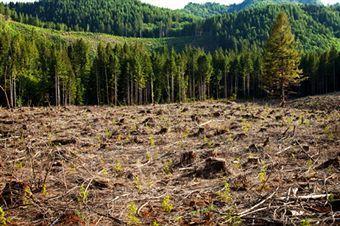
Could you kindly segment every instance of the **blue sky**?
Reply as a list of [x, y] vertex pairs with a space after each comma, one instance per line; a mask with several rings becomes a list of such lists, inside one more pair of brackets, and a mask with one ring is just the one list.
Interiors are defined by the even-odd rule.
[[[155, 5], [170, 8], [175, 9], [179, 8], [183, 8], [186, 4], [190, 2], [201, 3], [207, 2], [207, 0], [140, 0], [143, 2], [149, 3]], [[210, 0], [210, 2], [216, 2], [227, 5], [234, 3], [239, 3], [243, 1], [241, 0]], [[320, 0], [325, 4], [331, 4], [340, 3], [340, 0]], [[34, 0], [17, 0], [19, 2], [32, 1]], [[5, 2], [9, 2], [12, 0], [0, 0], [0, 1]]]

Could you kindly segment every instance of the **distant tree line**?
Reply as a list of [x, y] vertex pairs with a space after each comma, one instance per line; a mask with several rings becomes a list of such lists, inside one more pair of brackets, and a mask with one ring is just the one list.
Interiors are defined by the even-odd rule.
[[[319, 49], [328, 49], [334, 45], [339, 45], [337, 38], [340, 38], [340, 9], [339, 5], [330, 6], [290, 4], [286, 5], [270, 5], [252, 8], [238, 12], [221, 14], [203, 19], [193, 16], [188, 10], [178, 11], [169, 10], [152, 6], [133, 0], [81, 0], [77, 1], [59, 0], [43, 0], [33, 3], [20, 3], [5, 5], [0, 5], [0, 12], [19, 22], [31, 24], [36, 26], [61, 30], [86, 31], [112, 34], [121, 36], [150, 37], [154, 38], [176, 36], [204, 37], [205, 42], [199, 44], [199, 47], [213, 49], [220, 47], [239, 51], [256, 46], [263, 46], [268, 37], [269, 31], [276, 16], [279, 12], [284, 11], [289, 15], [293, 32], [300, 45], [300, 49], [311, 51]], [[215, 10], [221, 6], [217, 4], [206, 4], [199, 7], [204, 11]], [[189, 4], [186, 9], [196, 7], [196, 4]]]
[[7, 8], [4, 4], [2, 7], [11, 18], [17, 21], [43, 27], [61, 30], [66, 30], [96, 32], [112, 34], [122, 36], [145, 37], [156, 37], [173, 36], [178, 35], [185, 25], [194, 21], [196, 17], [181, 11], [176, 11], [168, 9], [156, 7], [136, 0], [79, 0], [75, 1], [63, 0], [43, 0], [32, 3], [10, 3]]
[[[0, 35], [0, 105], [14, 107], [22, 106], [55, 105], [125, 105], [180, 102], [184, 101], [226, 98], [237, 98], [252, 99], [266, 96], [263, 82], [264, 76], [264, 62], [262, 50], [245, 50], [237, 52], [218, 49], [211, 52], [207, 52], [199, 48], [187, 47], [181, 51], [165, 48], [159, 51], [151, 51], [141, 44], [123, 45], [99, 44], [94, 53], [85, 41], [79, 40], [73, 43], [63, 43], [35, 37], [34, 32], [30, 35], [24, 37], [3, 28]], [[298, 95], [308, 95], [321, 94], [340, 90], [340, 53], [334, 48], [320, 52], [310, 52], [302, 57], [300, 67], [309, 79], [304, 81], [299, 89], [295, 89]]]

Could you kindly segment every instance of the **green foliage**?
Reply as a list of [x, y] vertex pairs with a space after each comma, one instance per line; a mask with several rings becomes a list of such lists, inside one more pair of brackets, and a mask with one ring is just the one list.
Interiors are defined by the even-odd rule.
[[79, 189], [78, 199], [78, 203], [79, 202], [86, 204], [87, 200], [88, 200], [89, 192], [88, 192], [86, 187], [83, 185], [81, 185]]
[[310, 226], [311, 224], [309, 220], [310, 219], [305, 219], [301, 220], [301, 221], [300, 225], [303, 226]]
[[43, 183], [42, 188], [42, 189], [41, 193], [45, 196], [47, 196], [48, 195], [46, 183]]
[[151, 226], [160, 226], [160, 225], [155, 219], [153, 222], [152, 220]]
[[139, 193], [142, 193], [143, 189], [142, 183], [141, 182], [138, 176], [135, 176], [134, 179], [133, 183], [134, 183], [135, 188], [137, 189]]
[[267, 166], [263, 161], [262, 165], [261, 170], [258, 175], [259, 182], [263, 185], [266, 183], [267, 179]]
[[185, 6], [183, 10], [183, 11], [188, 13], [199, 17], [206, 18], [213, 16], [219, 15], [227, 12], [228, 8], [228, 6], [219, 4], [218, 3], [208, 2], [203, 4], [193, 3], [191, 2]]
[[202, 21], [196, 22], [186, 27], [183, 33], [197, 36], [201, 35], [205, 38], [204, 45], [200, 44], [198, 46], [203, 46], [208, 49], [215, 49], [219, 47], [240, 51], [248, 48], [252, 49], [264, 46], [273, 23], [279, 12], [284, 12], [288, 15], [291, 22], [292, 31], [296, 38], [297, 42], [297, 47], [302, 50], [309, 51], [314, 51], [324, 49], [330, 49], [334, 44], [339, 49], [340, 12], [338, 8], [312, 5], [301, 5], [295, 4], [277, 5], [273, 4], [265, 7], [255, 7], [235, 13], [224, 14], [208, 18]]
[[[55, 29], [63, 30], [68, 29], [79, 31], [88, 31], [122, 35], [126, 36], [155, 37], [174, 34], [184, 25], [193, 21], [193, 17], [183, 12], [170, 10], [149, 5], [136, 0], [83, 0], [73, 1], [57, 0], [53, 1], [47, 0], [44, 0], [28, 4], [22, 3], [10, 4], [10, 8], [15, 10], [19, 16], [13, 16], [14, 19], [39, 26], [49, 26]], [[32, 18], [37, 17], [36, 21], [22, 19], [26, 15]]]
[[172, 168], [173, 162], [172, 160], [168, 160], [168, 162], [167, 160], [163, 166], [163, 171], [168, 175], [172, 173]]
[[128, 220], [128, 224], [131, 225], [140, 225], [141, 223], [141, 222], [137, 215], [138, 208], [136, 204], [133, 202], [132, 202], [128, 204], [128, 215], [127, 213]]
[[4, 210], [3, 211], [2, 207], [0, 207], [0, 225], [8, 225], [6, 224], [10, 221], [8, 220], [10, 219], [6, 218], [6, 214]]
[[228, 182], [225, 182], [223, 191], [218, 192], [217, 195], [219, 196], [220, 200], [226, 203], [230, 204], [234, 201], [233, 200], [231, 193], [230, 186]]
[[155, 147], [155, 139], [153, 135], [152, 134], [149, 138], [150, 144], [151, 147]]
[[165, 212], [170, 213], [173, 209], [174, 208], [172, 204], [171, 203], [171, 197], [170, 195], [166, 195], [162, 201], [162, 208]]
[[266, 44], [265, 55], [264, 59], [265, 61], [265, 73], [263, 79], [267, 92], [271, 94], [280, 96], [283, 104], [285, 103], [288, 88], [295, 85], [296, 86], [300, 84], [302, 80], [301, 75], [301, 70], [299, 69], [300, 55], [296, 48], [295, 40], [293, 34], [292, 36], [290, 25], [288, 20], [288, 16], [284, 13], [280, 13], [277, 18], [274, 24], [270, 33], [270, 36]]
[[114, 170], [118, 173], [123, 171], [124, 169], [121, 163], [119, 163], [121, 162], [117, 160], [115, 163], [114, 168]]
[[[262, 56], [262, 50], [255, 48], [251, 50], [244, 46], [241, 51], [228, 51], [221, 48], [211, 52], [205, 51], [201, 48], [187, 47], [180, 51], [174, 49], [162, 48], [157, 51], [153, 48], [165, 45], [171, 39], [155, 40], [112, 37], [107, 35], [96, 35], [88, 33], [67, 33], [35, 28], [29, 26], [0, 19], [0, 26], [2, 30], [0, 34], [0, 86], [4, 88], [6, 94], [1, 90], [0, 105], [14, 107], [18, 106], [65, 105], [126, 105], [159, 103], [182, 102], [190, 100], [199, 100], [229, 98], [234, 100], [242, 98], [260, 98], [266, 96], [263, 85], [264, 71], [264, 60]], [[339, 72], [340, 54], [336, 47], [320, 52], [310, 52], [302, 57], [300, 65], [309, 80], [302, 83], [297, 95], [309, 95], [337, 91], [340, 86], [340, 79], [336, 76]], [[133, 137], [129, 134], [119, 134], [115, 137], [118, 142], [130, 142]], [[189, 40], [181, 37], [183, 47]], [[153, 138], [151, 135], [149, 145], [154, 146]], [[107, 138], [112, 135], [110, 131], [106, 131]], [[188, 135], [186, 130], [183, 134], [184, 138]], [[6, 95], [9, 101], [7, 105]]]

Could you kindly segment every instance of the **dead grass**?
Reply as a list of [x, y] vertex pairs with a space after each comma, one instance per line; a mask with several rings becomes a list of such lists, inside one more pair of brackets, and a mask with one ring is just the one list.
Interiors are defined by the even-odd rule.
[[196, 103], [112, 108], [106, 107], [24, 108], [11, 111], [0, 109], [0, 187], [2, 194], [0, 201], [6, 216], [13, 225], [63, 225], [82, 224], [105, 225], [139, 224], [148, 225], [185, 225], [198, 224], [202, 225], [231, 224], [299, 224], [303, 222], [328, 224], [339, 220], [339, 198], [340, 193], [339, 178], [340, 113], [337, 104], [330, 105], [327, 101], [339, 103], [340, 95], [335, 93], [331, 98], [323, 97], [311, 98], [319, 102], [317, 106], [327, 105], [327, 109], [317, 107], [311, 108], [311, 103], [305, 99], [292, 102], [290, 108], [244, 103], [217, 101]]

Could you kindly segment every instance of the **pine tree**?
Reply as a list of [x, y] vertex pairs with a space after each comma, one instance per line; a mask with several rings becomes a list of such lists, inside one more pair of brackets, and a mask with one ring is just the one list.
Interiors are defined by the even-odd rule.
[[298, 68], [300, 60], [299, 52], [296, 49], [296, 45], [294, 37], [292, 33], [288, 18], [286, 14], [282, 12], [278, 16], [271, 30], [269, 39], [267, 40], [264, 59], [265, 69], [264, 83], [266, 91], [274, 95], [279, 95], [281, 98], [281, 104], [284, 105], [286, 100], [287, 92], [288, 88], [295, 85], [299, 85], [302, 80], [301, 74], [301, 70]]

